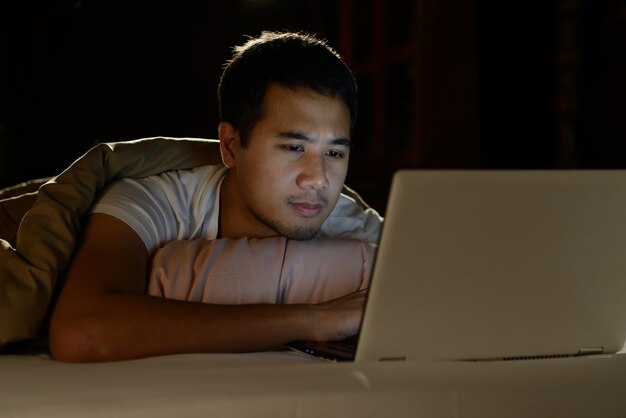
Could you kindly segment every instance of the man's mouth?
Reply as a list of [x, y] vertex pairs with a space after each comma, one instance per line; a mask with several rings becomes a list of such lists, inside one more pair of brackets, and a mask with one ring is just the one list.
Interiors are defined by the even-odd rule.
[[303, 202], [292, 202], [291, 205], [301, 216], [308, 218], [316, 217], [320, 214], [324, 207], [322, 204], [309, 203]]

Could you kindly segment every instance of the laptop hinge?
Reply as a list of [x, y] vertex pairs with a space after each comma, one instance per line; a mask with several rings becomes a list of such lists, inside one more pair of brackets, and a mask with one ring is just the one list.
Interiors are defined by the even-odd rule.
[[605, 353], [603, 347], [592, 347], [590, 348], [580, 348], [577, 354], [579, 356], [594, 355], [601, 354]]
[[397, 357], [383, 357], [379, 358], [380, 363], [381, 362], [390, 361], [406, 361], [406, 357], [404, 356], [399, 356]]

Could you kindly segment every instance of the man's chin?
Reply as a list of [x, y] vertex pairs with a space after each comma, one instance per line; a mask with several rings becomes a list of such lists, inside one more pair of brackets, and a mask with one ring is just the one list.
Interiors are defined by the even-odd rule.
[[297, 227], [284, 231], [279, 231], [281, 235], [285, 236], [287, 238], [297, 240], [309, 240], [313, 238], [318, 234], [319, 228], [316, 229], [312, 228]]
[[315, 237], [318, 233], [322, 225], [316, 222], [312, 222], [309, 224], [301, 222], [293, 221], [293, 224], [289, 224], [283, 221], [279, 221], [275, 219], [265, 219], [259, 218], [269, 227], [278, 234], [287, 238], [297, 240], [309, 240]]
[[316, 225], [299, 225], [291, 226], [280, 223], [275, 224], [273, 229], [281, 235], [287, 238], [297, 240], [309, 240], [315, 237], [319, 231], [320, 227]]

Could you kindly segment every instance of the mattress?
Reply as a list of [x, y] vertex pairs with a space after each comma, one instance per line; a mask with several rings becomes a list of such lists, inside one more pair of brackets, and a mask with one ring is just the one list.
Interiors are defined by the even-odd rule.
[[318, 417], [322, 416], [377, 417], [535, 417], [552, 416], [583, 417], [626, 416], [626, 355], [503, 362], [395, 362], [373, 363], [326, 363], [304, 355], [286, 351], [247, 354], [196, 354], [167, 356], [120, 362], [92, 364], [67, 364], [54, 361], [44, 356], [0, 356], [0, 416], [5, 417], [249, 417]]

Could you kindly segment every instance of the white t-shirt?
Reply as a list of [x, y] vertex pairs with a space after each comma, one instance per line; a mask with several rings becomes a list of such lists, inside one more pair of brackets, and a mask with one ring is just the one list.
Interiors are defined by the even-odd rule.
[[[107, 186], [94, 203], [91, 212], [104, 213], [114, 216], [127, 224], [140, 236], [150, 254], [168, 242], [174, 240], [189, 240], [198, 238], [215, 239], [218, 233], [220, 188], [227, 169], [222, 165], [210, 165], [187, 170], [169, 171], [161, 174], [140, 179], [125, 178], [114, 182]], [[318, 232], [318, 237], [356, 239], [376, 244], [380, 234], [382, 219], [378, 213], [372, 209], [362, 210], [354, 200], [342, 194], [336, 206]]]

